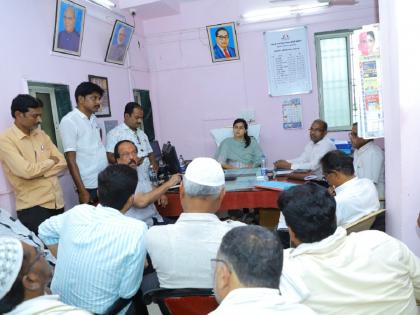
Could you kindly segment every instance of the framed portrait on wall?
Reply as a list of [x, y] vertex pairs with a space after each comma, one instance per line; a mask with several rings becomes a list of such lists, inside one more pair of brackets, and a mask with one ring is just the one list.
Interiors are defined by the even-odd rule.
[[210, 48], [212, 60], [214, 62], [218, 62], [235, 60], [239, 60], [239, 53], [237, 41], [236, 30], [234, 21], [229, 23], [226, 23], [208, 26], [207, 25], [207, 30]]
[[73, 2], [69, 0], [57, 0], [56, 9], [56, 16], [53, 46], [53, 51], [77, 56], [81, 56], [81, 51], [84, 28], [84, 23], [86, 11], [85, 7]]
[[106, 54], [105, 61], [111, 63], [123, 65], [124, 64], [127, 52], [132, 36], [134, 32], [134, 27], [126, 23], [116, 19], [113, 29], [109, 42]]
[[106, 77], [102, 77], [94, 75], [88, 75], [88, 81], [96, 84], [101, 87], [104, 91], [104, 93], [101, 99], [101, 106], [98, 112], [94, 113], [96, 117], [110, 117], [111, 115], [111, 111], [109, 97], [109, 89], [108, 80]]

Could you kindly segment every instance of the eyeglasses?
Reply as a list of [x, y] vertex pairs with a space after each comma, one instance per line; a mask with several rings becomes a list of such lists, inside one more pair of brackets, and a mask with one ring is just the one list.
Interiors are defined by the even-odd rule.
[[311, 128], [307, 130], [310, 130], [308, 131], [318, 132], [322, 132], [325, 130], [318, 128]]
[[221, 39], [227, 39], [230, 37], [226, 35], [227, 36], [215, 36]]

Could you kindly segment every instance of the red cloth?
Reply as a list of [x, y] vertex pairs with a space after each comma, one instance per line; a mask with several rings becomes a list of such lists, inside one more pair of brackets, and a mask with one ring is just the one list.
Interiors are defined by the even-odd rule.
[[227, 48], [224, 49], [224, 54], [226, 58], [230, 58], [231, 57]]

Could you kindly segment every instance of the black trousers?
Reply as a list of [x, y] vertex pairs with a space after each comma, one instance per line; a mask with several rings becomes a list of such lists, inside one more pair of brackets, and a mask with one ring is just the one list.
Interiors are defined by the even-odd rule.
[[30, 208], [24, 209], [17, 211], [17, 216], [21, 223], [27, 227], [31, 231], [38, 235], [38, 228], [40, 224], [52, 216], [64, 213], [64, 208], [56, 209], [50, 209], [39, 206], [35, 206]]

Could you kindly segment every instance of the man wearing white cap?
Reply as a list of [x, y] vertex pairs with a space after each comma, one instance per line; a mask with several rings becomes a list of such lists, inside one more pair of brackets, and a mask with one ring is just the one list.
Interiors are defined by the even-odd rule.
[[243, 223], [231, 221], [222, 222], [215, 214], [219, 209], [225, 193], [225, 177], [221, 166], [216, 160], [209, 158], [196, 158], [187, 167], [180, 189], [180, 198], [184, 213], [182, 213], [175, 224], [163, 226], [155, 226], [149, 229], [146, 235], [146, 247], [157, 273], [160, 287], [165, 288], [212, 288], [212, 275], [210, 259], [215, 258], [223, 236], [234, 227], [244, 225]]
[[47, 312], [53, 315], [64, 314], [91, 314], [87, 312], [60, 302], [58, 295], [44, 295], [52, 276], [52, 272], [47, 262], [44, 257], [43, 252], [37, 251], [37, 249], [12, 237], [0, 237], [0, 314], [44, 314]]

